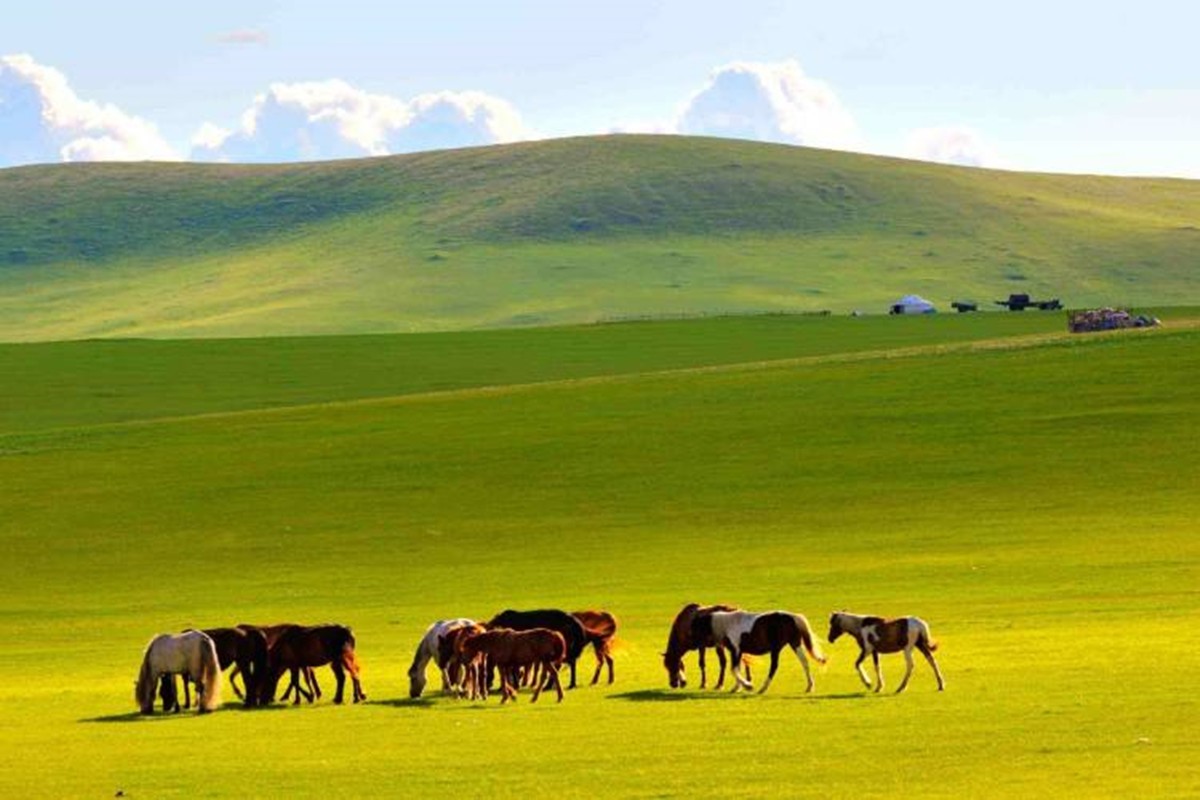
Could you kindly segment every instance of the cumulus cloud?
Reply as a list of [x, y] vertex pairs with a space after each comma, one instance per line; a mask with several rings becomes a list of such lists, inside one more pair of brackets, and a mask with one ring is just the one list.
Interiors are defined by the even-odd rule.
[[736, 62], [713, 71], [707, 84], [686, 103], [677, 120], [676, 126], [678, 133], [749, 139], [848, 150], [863, 149], [862, 137], [854, 120], [828, 84], [805, 75], [797, 61], [790, 60], [778, 63]]
[[904, 156], [915, 159], [964, 166], [998, 168], [1003, 166], [994, 149], [973, 129], [961, 126], [948, 126], [917, 129], [908, 136]]
[[392, 96], [368, 93], [340, 80], [271, 85], [243, 114], [239, 128], [229, 132], [207, 122], [193, 138], [192, 157], [199, 160], [271, 162], [356, 157], [517, 141], [532, 137], [514, 108], [503, 100], [478, 92], [445, 92], [422, 95], [407, 101]]
[[61, 72], [39, 64], [29, 55], [0, 55], [0, 166], [64, 161], [115, 160], [176, 160], [180, 157], [165, 141], [152, 123], [124, 112], [115, 106], [79, 99]]

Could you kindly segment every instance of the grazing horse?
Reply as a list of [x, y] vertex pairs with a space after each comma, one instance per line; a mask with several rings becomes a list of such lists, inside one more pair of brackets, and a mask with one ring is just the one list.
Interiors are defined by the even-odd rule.
[[[262, 692], [263, 704], [273, 702], [279, 679], [285, 671], [330, 665], [337, 682], [334, 702], [340, 704], [343, 699], [346, 672], [350, 673], [353, 689], [353, 699], [355, 703], [366, 699], [360, 684], [360, 668], [355, 655], [355, 639], [351, 629], [344, 625], [292, 626], [282, 631], [269, 652], [267, 675]], [[299, 704], [302, 691], [297, 683], [298, 694], [294, 703]]]
[[879, 654], [903, 651], [906, 661], [906, 673], [896, 693], [904, 692], [914, 669], [913, 648], [919, 650], [933, 669], [940, 691], [944, 691], [944, 680], [933, 654], [939, 646], [932, 640], [929, 625], [918, 617], [906, 617], [888, 620], [880, 617], [858, 615], [845, 612], [836, 612], [831, 615], [828, 640], [832, 644], [843, 633], [853, 636], [860, 648], [860, 654], [854, 665], [861, 680], [869, 690], [873, 686], [861, 665], [868, 654], [872, 657], [877, 680], [874, 692], [882, 691], [884, 682], [879, 663]]
[[473, 620], [462, 618], [447, 620], [440, 620], [429, 626], [419, 644], [408, 672], [410, 683], [410, 698], [420, 697], [426, 685], [426, 666], [432, 660], [436, 662], [441, 672], [443, 694], [449, 694], [458, 681], [451, 679], [458, 677], [450, 675], [450, 668], [454, 665], [450, 657], [454, 654], [452, 649], [444, 659], [440, 652], [440, 644], [444, 637], [452, 630], [475, 624]]
[[614, 668], [611, 654], [612, 644], [617, 628], [617, 621], [611, 613], [601, 610], [583, 610], [571, 613], [583, 625], [587, 641], [592, 645], [597, 661], [597, 666], [590, 685], [595, 685], [599, 679], [603, 668], [607, 665], [608, 685], [614, 682]]
[[154, 638], [146, 647], [135, 688], [135, 698], [143, 714], [152, 714], [156, 692], [160, 687], [160, 677], [169, 674], [181, 674], [196, 683], [198, 696], [198, 710], [202, 713], [216, 710], [220, 700], [220, 668], [215, 646], [211, 638], [201, 631], [187, 630], [180, 634], [162, 634]]
[[808, 622], [803, 615], [782, 611], [759, 613], [740, 611], [715, 612], [706, 619], [699, 619], [694, 624], [696, 628], [709, 627], [715, 641], [723, 644], [732, 650], [731, 671], [735, 679], [733, 693], [742, 688], [753, 689], [748, 677], [744, 680], [737, 670], [744, 654], [759, 655], [770, 654], [771, 662], [768, 677], [759, 691], [760, 695], [768, 689], [777, 670], [779, 653], [785, 646], [790, 647], [800, 660], [806, 676], [808, 693], [813, 690], [814, 683], [810, 667], [804, 653], [805, 649], [819, 664], [825, 664], [825, 658], [816, 648]]
[[[564, 693], [557, 671], [567, 656], [567, 643], [560, 632], [544, 628], [534, 628], [529, 630], [491, 629], [475, 634], [462, 636], [458, 641], [459, 656], [471, 665], [470, 672], [478, 684], [487, 682], [481, 664], [484, 658], [497, 669], [501, 680], [502, 704], [511, 698], [515, 703], [517, 695], [514, 677], [523, 668], [540, 667], [545, 680], [536, 680], [531, 702], [536, 702], [544, 685], [552, 683], [556, 689], [558, 702], [562, 701]], [[479, 688], [486, 699], [486, 687]]]
[[261, 630], [244, 626], [228, 628], [211, 628], [203, 631], [212, 639], [216, 648], [220, 668], [224, 670], [231, 665], [236, 665], [236, 672], [242, 675], [246, 688], [245, 695], [240, 691], [234, 679], [235, 673], [231, 672], [230, 684], [236, 695], [244, 700], [244, 705], [248, 707], [256, 705], [259, 699], [258, 683], [265, 678], [267, 669], [268, 649], [267, 637]]
[[[311, 667], [292, 669], [289, 685], [281, 699], [285, 702], [295, 691], [297, 699], [302, 695], [312, 702], [314, 698], [320, 698], [322, 694], [314, 672]], [[242, 623], [237, 628], [248, 631], [259, 631], [265, 636], [268, 653], [284, 631], [294, 628], [304, 627], [294, 623], [285, 623], [261, 626]], [[236, 665], [230, 675], [230, 681], [236, 693], [237, 689], [234, 679], [242, 672], [240, 665]], [[302, 692], [300, 686], [301, 675], [308, 688], [308, 692]], [[270, 702], [259, 697], [258, 704], [264, 705]], [[266, 677], [259, 679], [260, 684]]]
[[578, 619], [564, 611], [553, 609], [526, 611], [516, 611], [509, 609], [498, 614], [485, 624], [488, 629], [503, 628], [519, 631], [542, 628], [558, 631], [563, 636], [567, 649], [565, 659], [570, 668], [570, 683], [568, 688], [576, 688], [576, 663], [588, 641], [584, 628]]
[[706, 688], [706, 671], [705, 654], [708, 647], [715, 647], [719, 665], [719, 674], [715, 689], [721, 689], [725, 676], [726, 662], [724, 649], [719, 642], [712, 640], [711, 629], [697, 638], [693, 634], [693, 625], [695, 620], [705, 618], [717, 611], [733, 611], [736, 607], [725, 605], [700, 606], [696, 603], [689, 603], [682, 608], [673, 621], [663, 659], [664, 667], [668, 670], [670, 688], [684, 688], [687, 684], [684, 672], [683, 656], [690, 650], [697, 650], [701, 679], [700, 688]]

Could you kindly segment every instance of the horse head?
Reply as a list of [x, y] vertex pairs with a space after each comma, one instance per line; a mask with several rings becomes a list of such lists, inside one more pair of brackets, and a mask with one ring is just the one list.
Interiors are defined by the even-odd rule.
[[830, 618], [830, 628], [828, 636], [828, 640], [832, 645], [845, 631], [842, 622], [842, 612], [834, 612]]
[[681, 655], [670, 651], [662, 653], [664, 666], [668, 673], [669, 683], [670, 687], [674, 689], [682, 688], [686, 687], [687, 683], [684, 673], [684, 666]]

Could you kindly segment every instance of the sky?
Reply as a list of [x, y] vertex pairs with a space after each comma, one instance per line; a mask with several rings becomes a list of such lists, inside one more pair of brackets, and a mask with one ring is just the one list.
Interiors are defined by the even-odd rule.
[[857, 2], [653, 0], [463, 2], [210, 0], [202, 4], [44, 1], [0, 10], [0, 166], [91, 160], [168, 160], [274, 162], [365, 156], [566, 136], [627, 132], [728, 136], [1000, 169], [1200, 178], [1200, 60], [1193, 56], [1200, 3], [1147, 0], [1138, 3], [1064, 0]]

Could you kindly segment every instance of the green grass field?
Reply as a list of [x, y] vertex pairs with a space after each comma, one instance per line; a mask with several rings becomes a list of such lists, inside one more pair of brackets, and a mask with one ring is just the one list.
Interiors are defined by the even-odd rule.
[[1200, 303], [1192, 266], [1200, 259], [1200, 182], [996, 172], [778, 145], [687, 137], [614, 136], [559, 140], [372, 159], [270, 166], [171, 164], [75, 164], [0, 170], [0, 342], [108, 337], [190, 338], [433, 331], [593, 322], [627, 317], [825, 310], [882, 312], [903, 293], [921, 293], [945, 309], [958, 298], [987, 304], [1015, 292], [1062, 299], [1069, 307]]
[[[1068, 337], [1059, 315], [985, 315], [931, 319], [765, 317], [451, 334], [237, 341], [103, 342], [0, 346], [0, 543], [8, 566], [0, 609], [0, 795], [68, 797], [461, 795], [758, 796], [1185, 796], [1200, 793], [1192, 634], [1200, 607], [1197, 537], [1199, 312], [1163, 309], [1163, 330]], [[931, 623], [949, 688], [941, 695], [921, 663], [906, 695], [867, 695], [853, 673], [854, 645], [840, 640], [808, 697], [795, 659], [786, 660], [765, 697], [669, 690], [659, 657], [672, 615], [691, 600], [802, 611], [823, 635], [830, 610], [920, 615]], [[346, 622], [356, 629], [369, 703], [166, 716], [137, 716], [131, 687], [145, 642], [163, 629], [285, 620]], [[433, 697], [410, 703], [404, 674], [423, 629], [434, 619], [532, 606], [606, 607], [621, 619], [616, 685], [572, 691], [564, 701], [501, 707]], [[903, 660], [890, 656], [883, 667], [894, 688]]]

